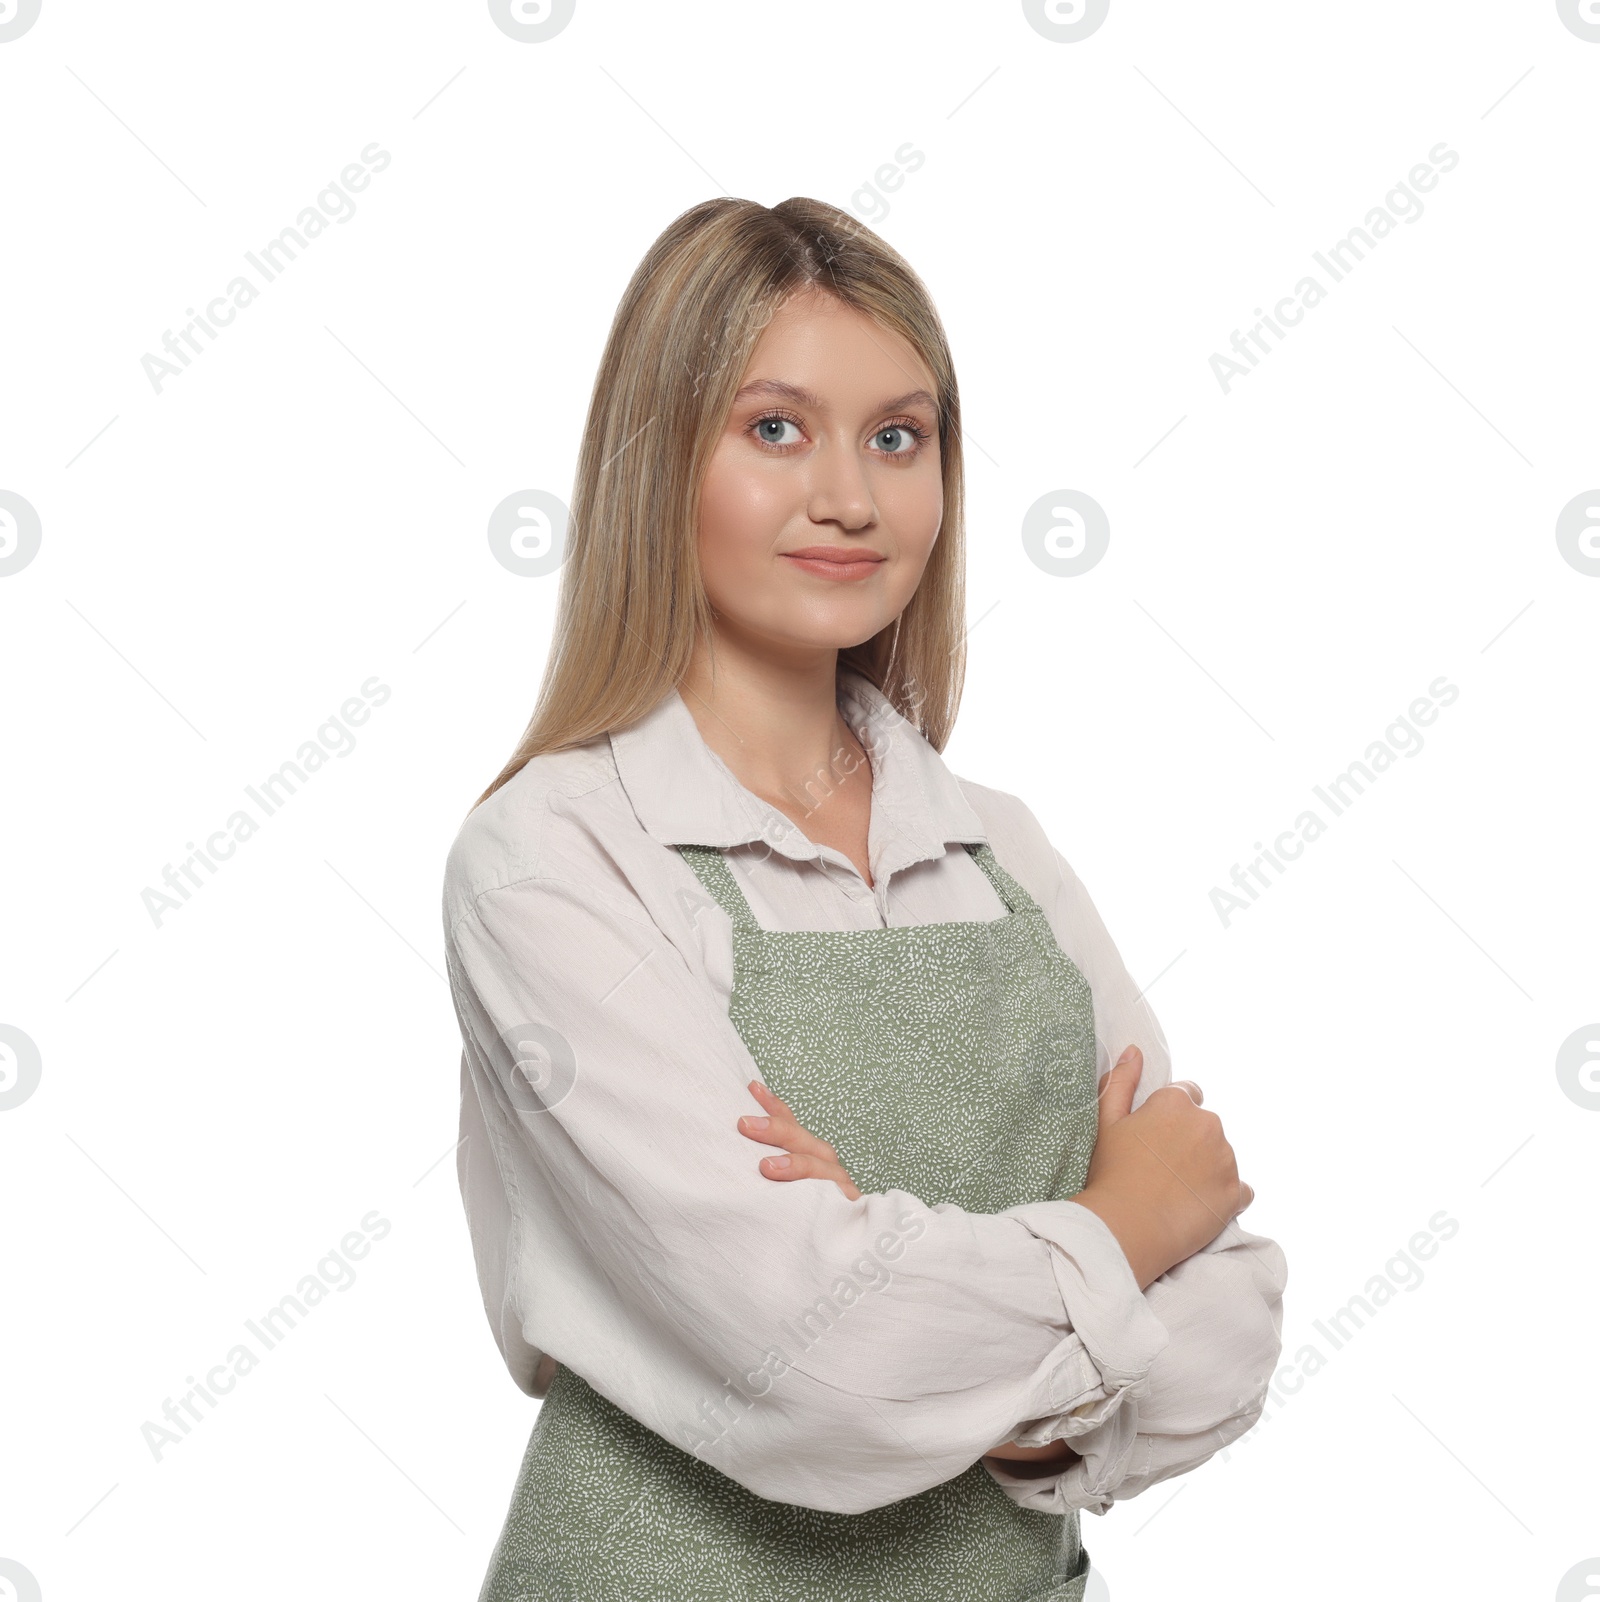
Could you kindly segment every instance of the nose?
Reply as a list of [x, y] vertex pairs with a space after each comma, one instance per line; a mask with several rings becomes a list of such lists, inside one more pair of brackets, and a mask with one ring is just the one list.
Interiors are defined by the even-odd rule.
[[866, 469], [852, 442], [828, 438], [812, 453], [808, 512], [812, 522], [834, 522], [844, 529], [853, 531], [870, 526], [877, 520], [877, 512]]

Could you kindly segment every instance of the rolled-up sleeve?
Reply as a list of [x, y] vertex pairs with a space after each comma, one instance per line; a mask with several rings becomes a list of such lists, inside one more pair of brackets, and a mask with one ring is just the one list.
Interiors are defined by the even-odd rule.
[[[1101, 1514], [1155, 1484], [1199, 1466], [1254, 1425], [1261, 1413], [1271, 1375], [1279, 1361], [1287, 1260], [1277, 1242], [1246, 1230], [1234, 1218], [1205, 1246], [1150, 1283], [1144, 1298], [1170, 1336], [1134, 1395], [1070, 1439], [1076, 1457], [1053, 1476], [1018, 1476], [1001, 1461], [985, 1458], [985, 1467], [1013, 1500], [1026, 1507], [1060, 1514], [1077, 1507]], [[1054, 876], [1043, 901], [1059, 943], [1083, 971], [1093, 989], [1100, 1072], [1129, 1044], [1140, 1046], [1145, 1060], [1133, 1107], [1172, 1080], [1169, 1046], [1148, 1000], [1130, 975], [1087, 891], [1065, 858], [1049, 844], [1036, 819], [1020, 802], [1022, 843], [1033, 852], [1040, 889]], [[1045, 1420], [1015, 1437], [1021, 1446], [1043, 1445], [1060, 1433]]]
[[1287, 1278], [1286, 1258], [1276, 1242], [1245, 1230], [1233, 1219], [1207, 1246], [1175, 1266], [1146, 1288], [1146, 1300], [1170, 1332], [1169, 1342], [1150, 1367], [1145, 1385], [1134, 1401], [1070, 1443], [1079, 1457], [1060, 1473], [1043, 1479], [1011, 1475], [1001, 1463], [986, 1459], [986, 1466], [1015, 1502], [1041, 1511], [1063, 1513], [1077, 1507], [1101, 1514], [1158, 1483], [1198, 1467], [1250, 1429], [1260, 1417], [1272, 1375], [1281, 1354], [1282, 1300]]
[[1139, 1395], [1169, 1334], [1104, 1221], [1073, 1201], [1048, 1202], [989, 1216], [893, 1189], [848, 1200], [833, 1183], [775, 1184], [757, 1169], [762, 1147], [738, 1131], [738, 1117], [762, 1111], [747, 1083], [761, 1074], [736, 1029], [676, 946], [642, 909], [580, 882], [538, 873], [482, 892], [445, 928], [449, 976], [463, 1043], [463, 1140], [479, 1149], [460, 1166], [486, 1308], [513, 1377], [533, 1394], [533, 1362], [552, 1354], [634, 1418], [761, 1496], [830, 1512], [862, 1513], [953, 1479], [1025, 1425], [1045, 1439], [1086, 1437]]

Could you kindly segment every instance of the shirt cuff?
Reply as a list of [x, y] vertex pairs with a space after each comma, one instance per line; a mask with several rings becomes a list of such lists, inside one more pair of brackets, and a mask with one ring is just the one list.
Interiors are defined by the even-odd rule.
[[1003, 1460], [982, 1459], [994, 1480], [1020, 1506], [1058, 1514], [1085, 1508], [1099, 1514], [1165, 1480], [1190, 1471], [1248, 1432], [1262, 1414], [1273, 1369], [1281, 1352], [1282, 1297], [1287, 1277], [1283, 1251], [1275, 1242], [1243, 1230], [1234, 1219], [1212, 1242], [1156, 1280], [1145, 1294], [1150, 1305], [1163, 1311], [1173, 1338], [1135, 1393], [1096, 1429], [1071, 1435], [1071, 1445], [1080, 1456], [1052, 1476], [1029, 1478], [1011, 1474]]
[[[1168, 1328], [1151, 1308], [1115, 1235], [1097, 1213], [1070, 1200], [1025, 1204], [1005, 1211], [1050, 1245], [1056, 1281], [1072, 1331], [1081, 1338], [1098, 1378], [1065, 1367], [1057, 1377], [1053, 1414], [1025, 1422], [1011, 1440], [1021, 1447], [1043, 1446], [1059, 1439], [1074, 1439], [1106, 1423], [1127, 1400], [1146, 1394], [1151, 1365], [1170, 1340]], [[1134, 1424], [1129, 1420], [1125, 1448], [1131, 1449]]]
[[1137, 1433], [1136, 1407], [1119, 1411], [1107, 1426], [1086, 1443], [1087, 1453], [1053, 1476], [1019, 1477], [1007, 1471], [1002, 1460], [982, 1459], [984, 1466], [1013, 1502], [1030, 1509], [1060, 1515], [1078, 1509], [1102, 1515], [1118, 1500], [1126, 1498], [1125, 1486], [1149, 1474], [1153, 1443], [1151, 1436]]

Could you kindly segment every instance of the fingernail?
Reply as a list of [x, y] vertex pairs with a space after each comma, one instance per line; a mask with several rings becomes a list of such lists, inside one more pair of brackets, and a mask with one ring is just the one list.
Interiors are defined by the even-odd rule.
[[770, 1167], [777, 1169], [781, 1169], [790, 1166], [791, 1158], [787, 1155], [781, 1155], [766, 1159]]
[[770, 1118], [763, 1116], [744, 1116], [741, 1121], [745, 1128], [753, 1132], [764, 1132], [769, 1128]]
[[1119, 1065], [1130, 1060], [1138, 1048], [1130, 1044], [1124, 1051], [1118, 1059]]

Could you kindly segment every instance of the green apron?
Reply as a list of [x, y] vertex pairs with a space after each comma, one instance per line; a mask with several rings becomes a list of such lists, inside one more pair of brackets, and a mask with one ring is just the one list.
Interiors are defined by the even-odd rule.
[[[981, 1214], [1074, 1195], [1083, 1187], [1098, 1129], [1096, 1050], [1090, 985], [1057, 943], [1043, 911], [999, 864], [987, 843], [965, 845], [1008, 909], [1002, 918], [847, 931], [767, 931], [758, 924], [719, 849], [692, 844], [677, 848], [733, 924], [734, 982], [728, 1012], [767, 1083], [809, 1131], [830, 1143], [863, 1194], [901, 1188], [931, 1206], [946, 1201]], [[563, 1362], [543, 1399], [479, 1602], [937, 1602], [1083, 1602], [1090, 1564], [1075, 1509], [1065, 1516], [1019, 1507], [977, 1461], [946, 1483], [858, 1515], [822, 1511], [765, 1499], [622, 1412]]]

